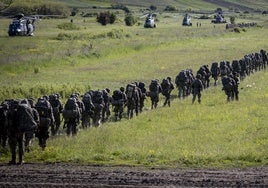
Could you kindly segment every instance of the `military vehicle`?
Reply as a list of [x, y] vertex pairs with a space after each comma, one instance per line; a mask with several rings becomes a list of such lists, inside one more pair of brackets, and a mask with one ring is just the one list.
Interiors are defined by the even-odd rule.
[[8, 31], [8, 35], [11, 36], [31, 36], [35, 35], [33, 33], [35, 29], [35, 22], [37, 19], [37, 17], [31, 16], [25, 16], [22, 14], [21, 14], [14, 16], [14, 17], [12, 21], [9, 26]]
[[185, 14], [183, 19], [182, 24], [184, 26], [192, 26], [191, 19], [191, 17], [187, 14]]
[[214, 15], [214, 19], [210, 22], [216, 24], [227, 23], [221, 10], [218, 10], [216, 13], [216, 15]]
[[149, 13], [146, 18], [144, 25], [144, 28], [156, 28], [155, 17], [157, 16], [154, 14]]

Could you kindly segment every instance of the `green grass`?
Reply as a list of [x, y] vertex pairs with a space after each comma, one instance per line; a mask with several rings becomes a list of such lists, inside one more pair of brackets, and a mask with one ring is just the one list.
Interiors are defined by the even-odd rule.
[[[62, 95], [64, 103], [69, 94], [75, 91], [82, 93], [90, 89], [102, 89], [109, 86], [113, 90], [133, 81], [144, 81], [148, 85], [151, 79], [156, 78], [161, 79], [171, 75], [173, 81], [180, 70], [191, 67], [195, 73], [202, 64], [210, 64], [216, 61], [240, 59], [246, 54], [259, 51], [261, 49], [268, 49], [267, 36], [267, 23], [264, 22], [265, 18], [258, 15], [252, 15], [253, 18], [237, 17], [238, 22], [257, 21], [262, 27], [251, 28], [241, 33], [226, 32], [224, 25], [218, 25], [214, 28], [209, 20], [202, 21], [202, 28], [195, 27], [195, 23], [201, 20], [193, 20], [193, 27], [181, 27], [182, 15], [174, 14], [161, 14], [156, 29], [146, 29], [142, 28], [143, 18], [138, 21], [142, 24], [127, 28], [120, 20], [115, 25], [102, 26], [96, 23], [93, 18], [85, 19], [76, 17], [73, 22], [79, 26], [79, 30], [63, 30], [56, 27], [63, 23], [67, 23], [69, 19], [61, 20], [43, 20], [39, 22], [35, 37], [8, 37], [5, 30], [9, 20], [0, 20], [0, 49], [1, 55], [0, 62], [1, 80], [0, 99], [11, 98], [39, 97], [43, 95], [58, 92]], [[89, 164], [136, 165], [195, 167], [238, 167], [268, 165], [267, 116], [268, 90], [265, 86], [268, 72], [259, 72], [242, 81], [239, 102], [226, 103], [226, 98], [220, 86], [215, 88], [211, 88], [203, 93], [202, 104], [191, 105], [191, 97], [181, 101], [175, 98], [172, 102], [172, 108], [159, 108], [155, 110], [149, 110], [150, 100], [146, 101], [145, 112], [129, 121], [125, 119], [121, 122], [109, 122], [98, 128], [91, 128], [87, 130], [80, 130], [77, 137], [71, 138], [60, 136], [49, 139], [47, 149], [42, 152], [35, 139], [32, 152], [25, 154], [25, 161], [42, 162], [75, 162]], [[0, 162], [7, 162], [10, 157], [10, 153], [1, 149]], [[70, 35], [71, 39], [57, 40], [59, 33]], [[160, 107], [164, 101], [161, 95]], [[178, 93], [174, 89], [173, 96]]]
[[[215, 168], [232, 167], [259, 166], [268, 164], [268, 142], [267, 138], [268, 130], [266, 125], [267, 119], [267, 107], [268, 97], [267, 92], [268, 88], [264, 87], [268, 73], [266, 72], [258, 72], [243, 81], [240, 87], [245, 88], [240, 93], [240, 101], [231, 103], [226, 103], [225, 95], [221, 90], [220, 86], [206, 90], [203, 94], [201, 106], [197, 104], [191, 105], [191, 97], [181, 101], [177, 99], [172, 101], [172, 108], [167, 108], [159, 107], [158, 109], [146, 111], [139, 116], [131, 120], [126, 120], [116, 123], [107, 123], [98, 128], [91, 128], [85, 131], [80, 130], [77, 137], [69, 137], [61, 136], [49, 139], [47, 148], [43, 152], [37, 145], [37, 141], [34, 142], [33, 151], [25, 155], [25, 160], [34, 162], [67, 162], [87, 164], [133, 165], [196, 167], [211, 167]], [[7, 160], [7, 156], [1, 158], [2, 162]]]

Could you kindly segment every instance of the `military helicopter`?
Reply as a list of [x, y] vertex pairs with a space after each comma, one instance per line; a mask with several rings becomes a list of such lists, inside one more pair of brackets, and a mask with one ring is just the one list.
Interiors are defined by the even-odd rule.
[[151, 13], [149, 13], [149, 15], [148, 13], [144, 24], [144, 28], [156, 28], [155, 19], [156, 15]]
[[217, 10], [217, 12], [215, 16], [214, 14], [214, 19], [210, 22], [212, 23], [219, 24], [223, 23], [227, 23], [222, 12], [222, 10]]
[[35, 21], [39, 19], [38, 18], [34, 16], [24, 16], [24, 14], [19, 14], [15, 16], [14, 16], [12, 21], [9, 26], [8, 31], [8, 35], [11, 36], [34, 36], [35, 25]]
[[182, 25], [185, 26], [192, 26], [191, 19], [191, 17], [187, 14], [186, 13], [183, 19]]

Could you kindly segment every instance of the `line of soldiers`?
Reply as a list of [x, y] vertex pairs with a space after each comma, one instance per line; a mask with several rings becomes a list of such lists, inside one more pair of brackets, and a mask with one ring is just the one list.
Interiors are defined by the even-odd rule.
[[196, 77], [194, 75], [192, 69], [188, 69], [180, 71], [178, 75], [176, 76], [175, 83], [178, 89], [178, 98], [183, 99], [193, 93], [192, 103], [194, 103], [196, 96], [198, 96], [198, 102], [201, 103], [201, 91], [209, 87], [210, 85], [210, 77], [214, 78], [214, 86], [217, 86], [220, 77], [223, 88], [222, 89], [225, 93], [227, 97], [228, 102], [239, 99], [238, 95], [239, 93], [238, 86], [241, 80], [253, 73], [262, 70], [266, 70], [267, 62], [267, 54], [265, 50], [261, 49], [260, 52], [245, 55], [242, 59], [238, 60], [233, 60], [232, 63], [228, 61], [221, 61], [220, 63], [216, 62], [212, 63], [211, 68], [207, 65], [201, 66], [197, 72]]
[[[11, 99], [3, 101], [0, 106], [0, 141], [2, 147], [6, 147], [8, 140], [12, 155], [12, 159], [9, 164], [16, 164], [16, 148], [18, 145], [19, 157], [19, 164], [23, 163], [23, 144], [26, 151], [30, 152], [30, 144], [35, 135], [38, 139], [41, 148], [45, 148], [47, 140], [50, 136], [56, 136], [59, 132], [61, 123], [64, 120], [63, 126], [66, 130], [66, 135], [76, 135], [80, 124], [83, 129], [92, 126], [98, 127], [100, 124], [110, 120], [111, 114], [111, 109], [114, 113], [114, 120], [117, 121], [122, 119], [124, 115], [129, 119], [133, 118], [134, 114], [137, 116], [143, 111], [145, 99], [149, 97], [151, 101], [151, 109], [157, 108], [159, 101], [159, 95], [162, 94], [165, 98], [163, 106], [171, 106], [171, 93], [175, 88], [170, 76], [160, 81], [154, 78], [149, 85], [148, 92], [143, 82], [134, 82], [129, 84], [125, 87], [121, 87], [111, 93], [110, 89], [106, 88], [102, 90], [91, 90], [81, 95], [78, 93], [72, 93], [63, 106], [59, 94], [53, 94], [39, 98], [35, 103], [33, 98], [21, 100], [15, 100]], [[213, 63], [210, 70], [208, 65], [204, 65], [199, 68], [195, 77], [191, 69], [182, 70], [176, 77], [175, 82], [178, 92], [178, 97], [181, 99], [193, 94], [192, 103], [198, 98], [198, 102], [201, 103], [201, 92], [210, 86], [210, 76], [215, 80], [214, 85], [216, 86], [220, 76], [224, 92], [227, 94], [227, 101], [238, 100], [238, 90], [239, 80], [257, 71], [266, 69], [267, 61], [267, 52], [261, 49], [260, 53], [246, 55], [239, 61], [235, 60], [231, 63], [227, 62]]]

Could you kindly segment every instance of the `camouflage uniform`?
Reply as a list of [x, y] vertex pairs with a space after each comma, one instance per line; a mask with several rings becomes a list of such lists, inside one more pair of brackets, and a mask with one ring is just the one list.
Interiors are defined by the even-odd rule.
[[171, 92], [174, 88], [174, 86], [172, 82], [170, 77], [167, 77], [165, 80], [164, 78], [161, 84], [162, 89], [162, 93], [165, 97], [165, 101], [163, 105], [164, 107], [165, 105], [166, 107], [167, 103], [170, 108], [170, 105]]
[[[42, 97], [44, 98], [39, 98], [35, 106], [38, 112], [40, 119], [40, 121], [37, 133], [36, 134], [39, 140], [39, 146], [43, 148], [43, 150], [46, 146], [46, 142], [49, 137], [49, 129], [51, 125], [55, 123], [55, 121], [53, 113], [53, 109], [50, 103], [49, 102], [47, 97]], [[44, 106], [40, 106], [40, 102], [44, 104]]]
[[51, 132], [52, 136], [56, 135], [58, 133], [60, 126], [61, 122], [60, 115], [62, 112], [63, 108], [62, 104], [60, 100], [60, 96], [57, 94], [53, 94], [49, 96], [49, 101], [51, 105], [53, 110], [53, 114], [55, 121], [55, 123], [51, 125]]
[[3, 148], [7, 147], [6, 146], [8, 135], [8, 118], [7, 120], [8, 115], [8, 111], [9, 107], [7, 102], [5, 101], [1, 104], [0, 109], [0, 143]]
[[203, 89], [203, 85], [201, 79], [201, 75], [199, 74], [197, 74], [196, 78], [193, 83], [192, 86], [192, 92], [193, 96], [192, 100], [192, 104], [194, 104], [196, 97], [197, 95], [198, 97], [198, 102], [200, 105], [201, 101], [201, 92]]
[[153, 109], [157, 107], [159, 100], [159, 93], [162, 92], [162, 89], [158, 82], [158, 80], [152, 80], [152, 81], [149, 87], [149, 93], [151, 100], [151, 109]]
[[16, 164], [16, 150], [18, 145], [19, 160], [19, 164], [23, 162], [23, 134], [19, 133], [18, 128], [18, 124], [19, 124], [17, 120], [18, 119], [18, 115], [17, 108], [18, 110], [19, 101], [12, 101], [11, 104], [10, 109], [8, 113], [8, 139], [10, 147], [11, 155], [11, 162], [10, 160], [9, 164]]
[[[31, 141], [34, 137], [34, 132], [29, 132], [31, 131], [25, 133], [25, 151], [28, 152], [30, 151], [30, 147]], [[32, 99], [28, 99], [29, 105], [31, 106], [33, 114], [34, 119], [37, 124], [37, 126], [39, 126], [40, 120], [38, 112], [35, 108], [34, 104], [34, 100]]]

